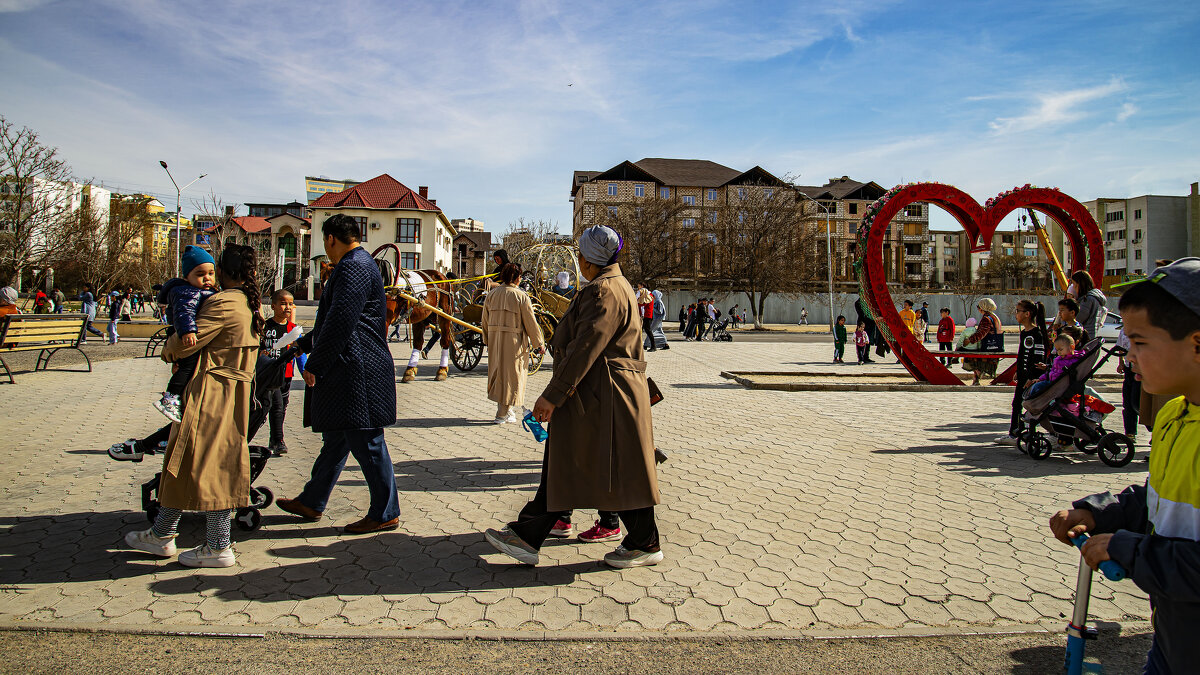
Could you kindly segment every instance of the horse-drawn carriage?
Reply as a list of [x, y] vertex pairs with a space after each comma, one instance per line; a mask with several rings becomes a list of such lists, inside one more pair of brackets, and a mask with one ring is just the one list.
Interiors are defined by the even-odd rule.
[[[372, 253], [383, 277], [388, 300], [388, 325], [403, 320], [411, 325], [413, 352], [402, 381], [407, 382], [414, 380], [423, 342], [425, 328], [435, 326], [441, 335], [442, 357], [435, 380], [444, 380], [448, 375], [448, 361], [452, 360], [460, 371], [472, 371], [482, 359], [484, 344], [481, 326], [484, 300], [492, 275], [467, 279], [452, 279], [435, 270], [404, 270], [400, 268], [398, 246], [386, 243]], [[559, 272], [567, 272], [572, 288], [579, 280], [578, 262], [572, 245], [538, 244], [518, 254], [515, 261], [524, 269], [520, 287], [531, 297], [536, 318], [546, 341], [550, 339], [569, 303], [569, 299], [550, 290], [550, 285]], [[544, 354], [531, 354], [529, 368], [531, 374], [540, 369]]]

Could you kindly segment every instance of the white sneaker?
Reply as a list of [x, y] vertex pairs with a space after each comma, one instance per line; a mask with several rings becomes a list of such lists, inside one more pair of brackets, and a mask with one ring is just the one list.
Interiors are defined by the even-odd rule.
[[157, 410], [173, 422], [177, 423], [181, 423], [180, 406], [180, 401], [179, 397], [163, 391], [161, 398], [153, 404]]
[[619, 546], [614, 551], [603, 556], [605, 563], [616, 568], [627, 568], [656, 565], [664, 559], [662, 551], [650, 552], [636, 551], [627, 549], [623, 546]]
[[493, 421], [493, 423], [498, 425], [507, 423], [508, 419], [504, 417], [496, 417]]
[[1016, 446], [1019, 440], [1015, 437], [1006, 435], [995, 439], [994, 443], [999, 445], [1012, 446]]
[[166, 538], [162, 538], [155, 535], [152, 530], [127, 532], [125, 542], [128, 547], [148, 553], [164, 557], [173, 557], [177, 551], [173, 536]]
[[518, 422], [518, 419], [514, 411], [510, 411], [504, 421], [510, 424]]
[[189, 567], [206, 567], [221, 568], [233, 566], [236, 562], [236, 558], [231, 546], [219, 551], [214, 551], [206, 544], [179, 554], [179, 563]]

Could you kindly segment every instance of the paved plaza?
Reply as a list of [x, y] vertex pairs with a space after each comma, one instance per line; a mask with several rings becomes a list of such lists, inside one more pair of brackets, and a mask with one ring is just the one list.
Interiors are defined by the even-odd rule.
[[[672, 350], [648, 355], [649, 371], [667, 397], [654, 411], [656, 442], [671, 458], [659, 468], [663, 505], [657, 510], [666, 560], [656, 567], [615, 571], [598, 561], [613, 545], [550, 540], [537, 568], [521, 566], [492, 550], [480, 533], [513, 517], [537, 485], [542, 450], [518, 425], [495, 426], [485, 393], [486, 367], [433, 383], [436, 361], [423, 361], [418, 382], [397, 386], [400, 421], [386, 431], [402, 505], [401, 530], [367, 537], [342, 536], [340, 529], [366, 512], [368, 489], [351, 460], [321, 523], [301, 523], [272, 506], [255, 533], [234, 532], [239, 565], [225, 570], [193, 570], [123, 549], [123, 533], [148, 526], [139, 505], [140, 486], [159, 469], [155, 456], [140, 464], [112, 462], [104, 451], [113, 442], [150, 433], [165, 421], [150, 405], [169, 373], [158, 359], [130, 358], [96, 362], [94, 372], [19, 372], [16, 385], [0, 385], [7, 437], [0, 447], [0, 626], [276, 630], [326, 634], [404, 630], [449, 634], [522, 632], [530, 637], [618, 631], [755, 631], [763, 636], [801, 633], [1000, 629], [1040, 626], [1060, 631], [1071, 608], [1078, 555], [1047, 536], [1047, 517], [1071, 498], [1144, 480], [1146, 464], [1140, 458], [1121, 470], [1079, 455], [1035, 461], [989, 441], [1006, 429], [1008, 398], [965, 388], [949, 393], [751, 391], [720, 377], [721, 371], [854, 369], [826, 364], [829, 346], [798, 343], [672, 344]], [[301, 393], [295, 391], [287, 426], [288, 455], [271, 460], [257, 483], [284, 497], [299, 493], [320, 443], [300, 425]], [[1096, 619], [1137, 624], [1150, 616], [1146, 597], [1131, 582], [1096, 581], [1090, 610]], [[185, 518], [180, 547], [202, 543], [202, 519]], [[531, 378], [529, 403], [548, 379], [548, 366]], [[580, 511], [575, 522], [589, 525], [594, 512]], [[401, 370], [408, 345], [395, 345]], [[877, 371], [898, 372], [891, 360]]]

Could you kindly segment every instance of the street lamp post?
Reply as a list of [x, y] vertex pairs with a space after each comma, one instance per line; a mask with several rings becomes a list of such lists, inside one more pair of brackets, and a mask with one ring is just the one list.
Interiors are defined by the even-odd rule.
[[813, 203], [825, 213], [826, 217], [826, 237], [828, 269], [828, 283], [829, 303], [831, 332], [835, 331], [836, 318], [834, 314], [833, 289], [833, 266], [831, 236], [831, 211], [829, 205], [820, 202], [797, 189], [796, 193]]
[[175, 265], [175, 276], [179, 277], [181, 269], [181, 255], [182, 251], [181, 240], [180, 215], [181, 211], [181, 191], [185, 189], [206, 176], [208, 174], [202, 174], [192, 181], [180, 188], [169, 171], [167, 163], [160, 160], [160, 165], [168, 175], [177, 191], [177, 200], [175, 216], [175, 240], [176, 244]]

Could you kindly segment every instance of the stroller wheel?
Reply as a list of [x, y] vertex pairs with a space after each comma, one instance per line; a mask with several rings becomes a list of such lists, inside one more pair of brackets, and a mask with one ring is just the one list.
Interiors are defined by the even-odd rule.
[[271, 506], [274, 501], [274, 496], [272, 491], [264, 487], [252, 488], [250, 492], [251, 505], [257, 509], [265, 509]]
[[1099, 458], [1108, 466], [1116, 468], [1122, 467], [1130, 463], [1134, 457], [1135, 451], [1132, 440], [1120, 433], [1108, 433], [1099, 440], [1097, 447]]
[[239, 530], [248, 531], [253, 531], [258, 529], [261, 524], [261, 514], [258, 509], [250, 507], [244, 507], [238, 509], [235, 516], [235, 522]]
[[1040, 434], [1028, 434], [1018, 439], [1018, 447], [1026, 454], [1035, 459], [1042, 460], [1046, 459], [1050, 455], [1053, 446], [1050, 440], [1047, 436]]
[[1074, 447], [1081, 452], [1087, 454], [1096, 454], [1097, 450], [1097, 447], [1093, 445], [1088, 439], [1076, 437], [1073, 440]]

